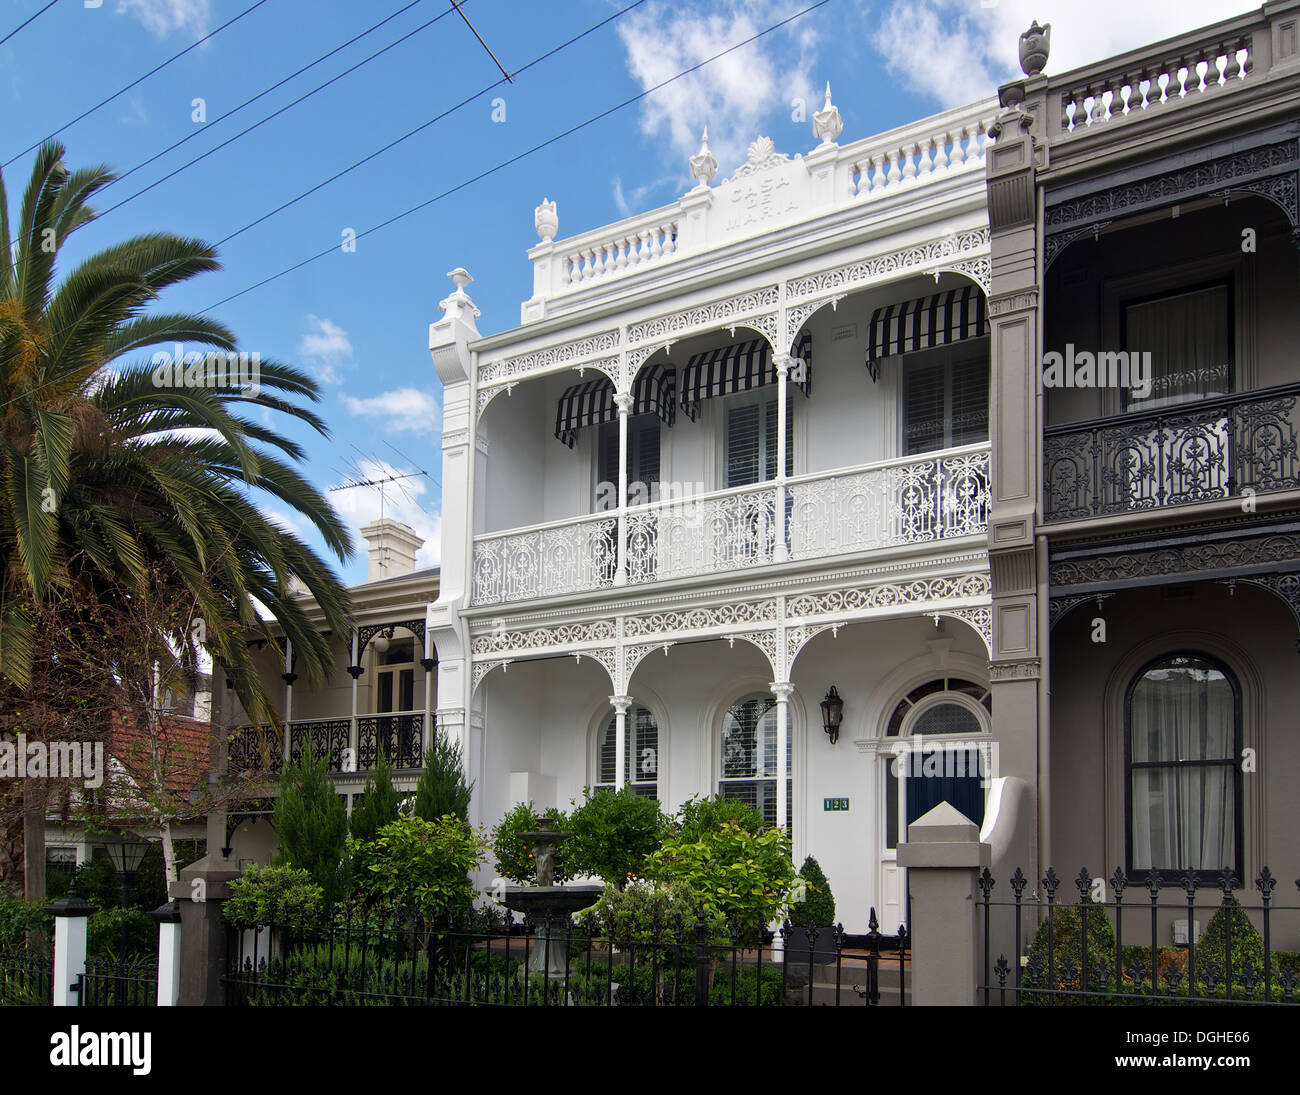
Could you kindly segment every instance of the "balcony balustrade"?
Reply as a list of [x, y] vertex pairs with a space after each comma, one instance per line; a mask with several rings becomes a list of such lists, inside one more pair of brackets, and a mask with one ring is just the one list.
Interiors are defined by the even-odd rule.
[[[423, 764], [425, 716], [422, 712], [357, 715], [355, 740], [352, 734], [352, 719], [342, 718], [294, 721], [289, 724], [287, 760], [295, 766], [310, 760], [326, 759], [330, 772], [373, 772], [381, 750], [396, 770], [419, 769]], [[286, 757], [283, 733], [270, 725], [234, 727], [229, 732], [227, 749], [229, 769], [233, 772], [259, 772], [276, 777], [283, 769]], [[355, 765], [349, 765], [346, 750], [354, 749]]]
[[980, 534], [986, 530], [989, 495], [989, 447], [978, 445], [914, 457], [657, 502], [624, 510], [626, 553], [620, 584], [618, 517], [604, 514], [476, 537], [473, 558], [473, 605], [486, 605], [564, 595], [626, 584], [632, 586], [700, 575], [737, 571], [787, 560], [803, 560]]
[[1264, 492], [1300, 487], [1300, 460], [1297, 455], [1297, 400], [1300, 384], [1289, 384], [1149, 411], [1051, 427], [1044, 431], [1044, 519], [1049, 522], [1075, 520], [1227, 498], [1249, 490]]

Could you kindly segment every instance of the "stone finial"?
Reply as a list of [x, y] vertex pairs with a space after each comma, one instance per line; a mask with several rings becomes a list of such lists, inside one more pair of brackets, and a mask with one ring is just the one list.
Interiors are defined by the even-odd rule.
[[823, 109], [813, 115], [814, 136], [820, 138], [823, 146], [832, 144], [837, 140], [843, 129], [843, 121], [839, 111], [832, 103], [830, 83], [826, 85], [825, 97]]
[[1026, 76], [1033, 77], [1041, 73], [1047, 62], [1050, 51], [1050, 43], [1051, 23], [1039, 27], [1035, 19], [1019, 39], [1019, 54], [1021, 67]]
[[535, 208], [534, 224], [540, 238], [544, 242], [552, 241], [558, 228], [557, 204], [544, 198], [541, 204]]
[[445, 275], [452, 280], [456, 288], [449, 296], [439, 303], [439, 309], [450, 318], [463, 318], [468, 315], [475, 319], [479, 318], [481, 314], [465, 290], [465, 286], [474, 280], [467, 270], [458, 267]]
[[700, 152], [696, 155], [691, 157], [689, 162], [691, 176], [696, 179], [699, 188], [709, 186], [718, 169], [718, 162], [709, 150], [706, 127], [703, 132]]

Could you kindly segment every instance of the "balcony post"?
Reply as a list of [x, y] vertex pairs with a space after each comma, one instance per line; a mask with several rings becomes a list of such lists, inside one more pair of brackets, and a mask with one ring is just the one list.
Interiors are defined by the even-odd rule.
[[283, 739], [282, 744], [284, 765], [289, 763], [291, 752], [291, 729], [293, 694], [293, 685], [297, 675], [293, 671], [292, 641], [286, 637], [285, 642], [285, 663], [282, 678], [285, 683], [284, 718]]
[[770, 689], [776, 697], [776, 706], [777, 720], [776, 724], [777, 738], [776, 744], [777, 760], [776, 801], [777, 827], [788, 832], [786, 821], [788, 810], [787, 780], [790, 776], [786, 760], [789, 738], [788, 701], [795, 688], [789, 681], [771, 682]]
[[425, 671], [425, 686], [424, 719], [421, 738], [422, 749], [421, 760], [423, 767], [423, 758], [436, 743], [433, 724], [433, 695], [434, 673], [437, 667], [437, 661], [433, 654], [433, 643], [431, 630], [426, 624], [424, 639], [424, 656], [420, 663]]
[[784, 354], [777, 354], [774, 361], [777, 378], [777, 451], [774, 561], [780, 563], [788, 560], [786, 529], [786, 472], [787, 450], [786, 444], [788, 373], [791, 358]]
[[352, 763], [350, 770], [345, 763], [345, 770], [357, 771], [358, 767], [358, 679], [363, 671], [358, 658], [359, 637], [357, 629], [353, 629], [351, 636], [351, 664], [347, 669], [352, 679], [349, 730], [349, 753]]
[[632, 702], [631, 696], [617, 695], [609, 698], [616, 714], [615, 785], [615, 791], [621, 790], [627, 781], [626, 762], [626, 718]]
[[619, 432], [619, 452], [617, 530], [617, 560], [614, 581], [614, 585], [622, 585], [627, 583], [627, 516], [628, 478], [628, 422], [632, 401], [631, 393], [621, 392], [614, 396], [618, 412]]

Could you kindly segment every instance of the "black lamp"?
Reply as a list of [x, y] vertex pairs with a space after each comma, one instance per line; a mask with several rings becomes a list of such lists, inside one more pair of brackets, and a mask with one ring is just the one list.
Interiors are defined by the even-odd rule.
[[[122, 909], [125, 914], [128, 901], [128, 886], [135, 878], [150, 844], [148, 840], [132, 832], [122, 832], [106, 836], [104, 840], [109, 858], [121, 882], [122, 894]], [[125, 992], [127, 965], [127, 919], [124, 914], [121, 919], [121, 928], [115, 987], [115, 1002], [120, 1006], [125, 1004]]]
[[839, 729], [842, 722], [844, 705], [836, 687], [832, 685], [820, 704], [823, 715], [823, 724], [831, 744], [837, 743], [839, 735]]

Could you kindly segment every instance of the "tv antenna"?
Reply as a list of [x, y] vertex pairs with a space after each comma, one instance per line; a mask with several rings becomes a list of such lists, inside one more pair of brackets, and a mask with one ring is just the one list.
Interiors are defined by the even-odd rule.
[[[380, 520], [384, 520], [386, 501], [386, 489], [388, 484], [393, 483], [401, 484], [403, 481], [428, 476], [427, 472], [402, 452], [387, 442], [384, 443], [407, 464], [415, 467], [416, 471], [374, 476], [367, 476], [355, 459], [349, 458], [350, 467], [355, 472], [355, 476], [346, 476], [343, 483], [328, 488], [329, 493], [345, 490], [378, 487], [380, 496]], [[380, 461], [363, 453], [357, 448], [358, 454], [365, 460], [377, 465]], [[407, 500], [415, 504], [415, 499], [405, 487], [398, 485]]]

